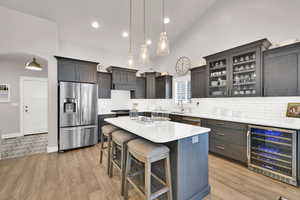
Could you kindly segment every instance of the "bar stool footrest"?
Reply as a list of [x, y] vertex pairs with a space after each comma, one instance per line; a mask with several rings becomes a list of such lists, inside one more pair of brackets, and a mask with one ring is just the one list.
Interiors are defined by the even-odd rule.
[[163, 188], [157, 191], [151, 195], [151, 200], [154, 199], [155, 199], [164, 194], [168, 192], [169, 192], [169, 188], [167, 187], [163, 187]]

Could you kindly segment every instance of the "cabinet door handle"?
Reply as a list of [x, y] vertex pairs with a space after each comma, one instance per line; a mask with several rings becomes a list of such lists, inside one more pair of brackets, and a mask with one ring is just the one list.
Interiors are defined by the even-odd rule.
[[217, 133], [215, 133], [216, 135], [221, 136], [225, 136], [225, 134]]
[[225, 150], [225, 147], [217, 145], [216, 148], [223, 150]]
[[226, 124], [224, 123], [216, 123], [216, 125], [223, 126]]

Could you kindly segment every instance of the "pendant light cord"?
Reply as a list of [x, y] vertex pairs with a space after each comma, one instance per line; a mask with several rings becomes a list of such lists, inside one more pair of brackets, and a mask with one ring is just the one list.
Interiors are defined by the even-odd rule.
[[146, 1], [144, 0], [143, 3], [144, 18], [143, 21], [144, 19], [144, 42], [146, 45], [146, 8], [145, 10], [146, 5], [145, 7]]
[[132, 0], [130, 0], [130, 12], [129, 27], [130, 30], [128, 31], [130, 31], [129, 36], [130, 37], [129, 40], [129, 52], [131, 56], [132, 52], [132, 35], [133, 37], [132, 28]]
[[162, 18], [163, 28], [163, 32], [165, 32], [165, 24], [164, 20], [165, 16], [165, 0], [162, 0]]

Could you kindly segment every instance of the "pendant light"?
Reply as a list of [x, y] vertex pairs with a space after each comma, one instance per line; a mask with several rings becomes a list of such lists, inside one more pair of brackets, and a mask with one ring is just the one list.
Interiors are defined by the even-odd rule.
[[143, 20], [144, 24], [143, 25], [144, 37], [143, 44], [141, 46], [139, 58], [141, 64], [145, 64], [149, 63], [150, 59], [149, 61], [149, 54], [148, 47], [146, 43], [146, 13], [145, 4], [145, 0], [143, 2], [143, 9], [144, 13]]
[[163, 26], [163, 30], [160, 34], [159, 42], [158, 43], [157, 54], [160, 56], [165, 56], [170, 54], [169, 43], [167, 35], [164, 21], [165, 13], [165, 0], [162, 0], [162, 19], [161, 21]]
[[133, 40], [131, 39], [133, 39], [132, 24], [132, 0], [130, 0], [130, 12], [129, 27], [129, 50], [128, 63], [128, 67], [130, 68], [134, 67], [134, 57], [132, 53]]
[[42, 71], [43, 67], [36, 61], [36, 58], [32, 58], [34, 59], [30, 62], [27, 62], [25, 66], [26, 69], [38, 71]]

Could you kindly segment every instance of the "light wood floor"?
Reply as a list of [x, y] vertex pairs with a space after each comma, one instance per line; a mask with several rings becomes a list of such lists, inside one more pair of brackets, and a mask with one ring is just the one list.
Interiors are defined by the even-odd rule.
[[[117, 200], [122, 199], [119, 194], [120, 184], [120, 178], [116, 175], [112, 179], [108, 178], [106, 174], [105, 165], [98, 165], [98, 147], [91, 147], [67, 152], [63, 153], [41, 154], [14, 159], [0, 160], [0, 200]], [[211, 193], [205, 200], [277, 200], [281, 195], [291, 200], [300, 200], [300, 189], [283, 183], [278, 182], [270, 178], [255, 173], [242, 166], [222, 159], [215, 156], [209, 156], [209, 179], [212, 189]], [[141, 199], [136, 193], [130, 192], [131, 200], [137, 200]]]

